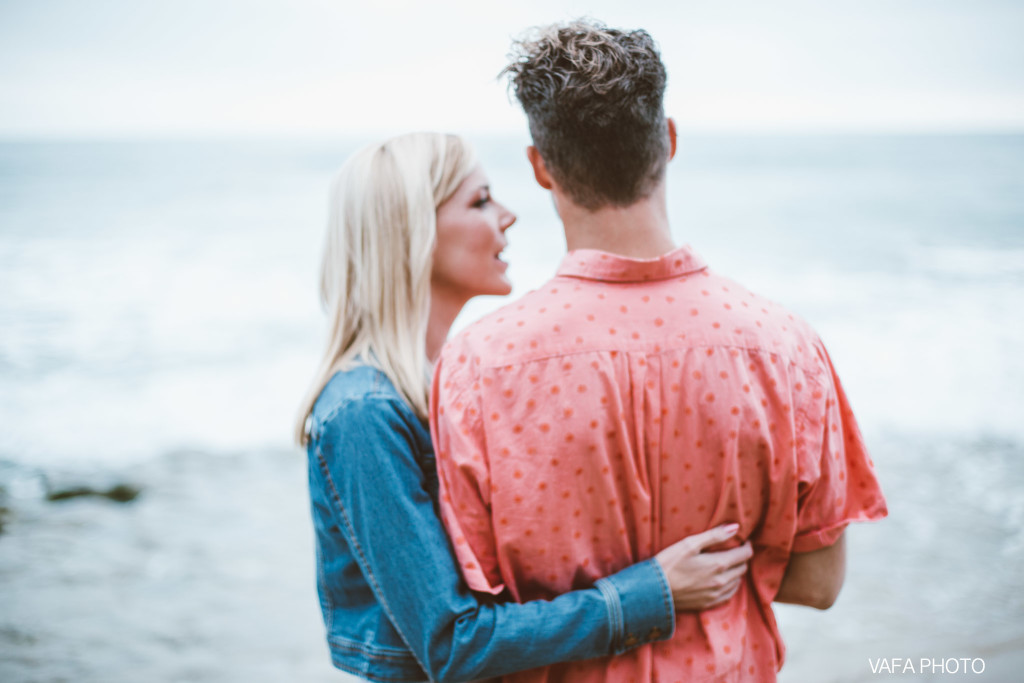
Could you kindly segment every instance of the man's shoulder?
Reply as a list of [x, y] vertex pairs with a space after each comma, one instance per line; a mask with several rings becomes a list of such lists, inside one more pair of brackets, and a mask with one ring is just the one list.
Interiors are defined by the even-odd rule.
[[722, 319], [723, 332], [735, 336], [736, 341], [750, 350], [781, 354], [795, 360], [801, 357], [811, 359], [822, 346], [819, 335], [809, 322], [797, 312], [767, 296], [763, 295], [728, 277], [708, 270], [708, 275], [693, 284], [702, 294], [701, 299], [708, 302], [707, 309], [721, 312], [717, 315]]
[[478, 363], [493, 361], [498, 358], [506, 358], [518, 348], [521, 339], [532, 334], [543, 321], [542, 316], [548, 311], [538, 312], [545, 307], [540, 304], [543, 289], [550, 286], [550, 282], [537, 288], [487, 314], [450, 337], [443, 350], [443, 358], [457, 360], [463, 356], [478, 359]]

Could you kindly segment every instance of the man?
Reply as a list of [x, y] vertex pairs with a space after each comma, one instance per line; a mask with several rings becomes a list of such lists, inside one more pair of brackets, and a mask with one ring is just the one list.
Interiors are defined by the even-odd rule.
[[508, 677], [515, 680], [771, 681], [782, 664], [784, 648], [770, 607], [773, 600], [828, 608], [842, 585], [845, 564], [843, 533], [848, 522], [882, 518], [887, 509], [852, 413], [822, 343], [810, 327], [794, 315], [710, 270], [690, 247], [675, 248], [667, 220], [665, 166], [676, 150], [675, 126], [662, 112], [665, 69], [650, 35], [579, 22], [545, 29], [518, 44], [519, 56], [507, 69], [528, 117], [534, 145], [527, 150], [538, 183], [551, 192], [570, 249], [553, 280], [470, 327], [448, 343], [436, 371], [431, 415], [442, 483], [442, 512], [470, 587], [496, 594], [507, 589], [516, 600], [547, 598], [581, 586], [653, 554], [671, 542], [721, 523], [739, 522], [739, 536], [755, 546], [747, 581], [731, 600], [706, 612], [676, 614], [674, 633], [627, 633], [627, 641], [650, 643], [618, 657], [569, 663]]

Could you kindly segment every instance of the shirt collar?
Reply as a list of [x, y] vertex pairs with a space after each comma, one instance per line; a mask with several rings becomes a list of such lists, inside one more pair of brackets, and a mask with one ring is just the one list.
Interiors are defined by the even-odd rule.
[[707, 267], [705, 261], [687, 244], [659, 257], [651, 259], [635, 259], [593, 249], [579, 249], [569, 252], [563, 259], [557, 272], [558, 276], [574, 277], [615, 282], [638, 282], [667, 279], [701, 271]]

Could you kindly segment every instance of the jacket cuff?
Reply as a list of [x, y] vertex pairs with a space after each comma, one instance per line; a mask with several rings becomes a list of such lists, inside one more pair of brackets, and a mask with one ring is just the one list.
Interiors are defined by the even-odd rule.
[[674, 632], [675, 618], [670, 588], [666, 577], [657, 561], [653, 558], [627, 568], [611, 576], [598, 580], [595, 584], [605, 598], [611, 629], [611, 654], [619, 654], [640, 645], [670, 638]]

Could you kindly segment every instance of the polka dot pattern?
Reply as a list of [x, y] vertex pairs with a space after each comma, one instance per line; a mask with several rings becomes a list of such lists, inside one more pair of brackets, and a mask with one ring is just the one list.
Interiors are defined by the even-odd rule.
[[[453, 538], [456, 554], [472, 589], [497, 593], [507, 588], [517, 600], [554, 597], [647, 558], [670, 543], [721, 523], [736, 521], [758, 549], [749, 581], [732, 601], [703, 614], [680, 614], [674, 639], [642, 647], [622, 657], [549, 667], [546, 680], [718, 680], [772, 680], [784, 647], [772, 619], [764, 619], [791, 554], [832, 544], [847, 522], [884, 516], [886, 507], [854, 419], [826, 352], [813, 330], [783, 309], [711, 271], [686, 247], [654, 261], [635, 261], [584, 249], [569, 254], [553, 281], [466, 329], [446, 345], [435, 373], [431, 414], [442, 492], [442, 516]], [[508, 678], [538, 681], [536, 671]]]

